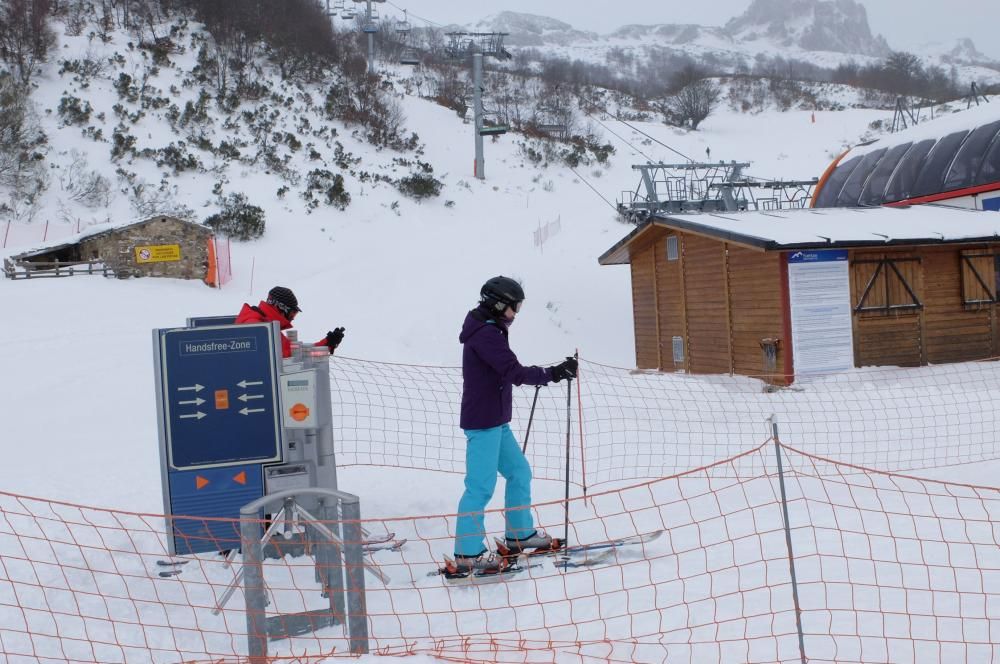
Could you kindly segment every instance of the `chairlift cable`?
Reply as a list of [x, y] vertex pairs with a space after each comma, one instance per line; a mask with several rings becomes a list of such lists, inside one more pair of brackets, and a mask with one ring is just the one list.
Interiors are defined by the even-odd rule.
[[399, 10], [402, 11], [408, 12], [408, 16], [415, 18], [430, 25], [440, 28], [444, 28], [448, 26], [446, 26], [435, 22], [415, 14], [397, 5], [390, 0], [386, 0], [386, 3]]
[[590, 183], [586, 178], [581, 175], [571, 166], [567, 165], [567, 168], [582, 181], [597, 195], [617, 213], [618, 209], [616, 205], [612, 203], [592, 185]]
[[696, 161], [691, 158], [659, 140], [652, 136], [646, 133], [617, 116], [613, 114], [613, 117], [618, 121], [651, 140], [664, 147], [690, 162]]
[[600, 120], [589, 113], [586, 115], [595, 121], [607, 130], [611, 134], [616, 137], [642, 156], [648, 161], [652, 161], [654, 160], [644, 153], [638, 148], [631, 143], [629, 141], [612, 130]]

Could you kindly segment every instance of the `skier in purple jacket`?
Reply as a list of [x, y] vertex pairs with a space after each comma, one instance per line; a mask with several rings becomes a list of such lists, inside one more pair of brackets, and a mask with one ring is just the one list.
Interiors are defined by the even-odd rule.
[[529, 507], [531, 503], [531, 468], [509, 426], [512, 414], [512, 385], [543, 385], [576, 376], [577, 360], [571, 357], [553, 367], [522, 366], [508, 344], [509, 329], [524, 300], [524, 291], [516, 280], [501, 276], [488, 280], [480, 292], [480, 305], [467, 314], [459, 339], [463, 346], [463, 391], [460, 424], [467, 438], [465, 490], [459, 503], [455, 547], [455, 572], [491, 573], [500, 570], [501, 562], [497, 556], [486, 554], [484, 509], [494, 494], [498, 471], [506, 480], [505, 496], [506, 546], [515, 553], [530, 549], [545, 549], [552, 545], [552, 537], [536, 531]]

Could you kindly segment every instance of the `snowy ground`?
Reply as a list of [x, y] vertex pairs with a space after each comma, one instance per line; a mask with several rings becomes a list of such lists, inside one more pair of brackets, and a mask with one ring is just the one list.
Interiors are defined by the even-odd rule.
[[[0, 299], [8, 322], [0, 327], [0, 398], [3, 426], [2, 492], [154, 514], [161, 510], [150, 330], [182, 325], [187, 316], [235, 313], [244, 301], [257, 302], [272, 284], [293, 287], [305, 312], [297, 322], [304, 338], [318, 338], [336, 325], [348, 327], [343, 354], [372, 361], [454, 366], [459, 363], [458, 329], [483, 280], [500, 272], [523, 279], [528, 298], [511, 336], [513, 345], [524, 362], [551, 362], [578, 349], [589, 360], [626, 368], [634, 365], [629, 270], [597, 266], [596, 258], [629, 231], [587, 183], [611, 201], [639, 182], [630, 165], [647, 160], [675, 161], [677, 155], [629, 128], [605, 119], [595, 125], [618, 150], [609, 166], [580, 168], [578, 176], [563, 168], [535, 169], [519, 155], [513, 134], [486, 143], [487, 181], [472, 179], [473, 131], [453, 113], [423, 99], [402, 98], [408, 124], [426, 144], [424, 157], [446, 185], [440, 198], [416, 205], [390, 188], [352, 184], [353, 202], [345, 213], [326, 208], [307, 216], [300, 205], [273, 197], [279, 183], [257, 171], [230, 169], [226, 191], [244, 191], [268, 212], [268, 233], [259, 241], [233, 245], [234, 281], [219, 291], [197, 282], [145, 279], [123, 281], [96, 277], [0, 282]], [[888, 447], [869, 440], [886, 423], [903, 427], [916, 413], [895, 411], [907, 397], [907, 373], [849, 387], [817, 384], [803, 395], [768, 397], [744, 379], [642, 377], [686, 405], [672, 431], [688, 441], [656, 464], [619, 449], [604, 481], [676, 471], [754, 447], [766, 438], [763, 420], [777, 405], [789, 421], [791, 445], [809, 444], [804, 433], [832, 403], [840, 409], [828, 419], [873, 422], [850, 411], [872, 401], [871, 412], [892, 412], [886, 421], [857, 431], [830, 427], [819, 442], [845, 454], [890, 463], [892, 468], [923, 468], [950, 460], [979, 461], [985, 458], [974, 444], [950, 452], [932, 447], [972, 398], [978, 402], [983, 443], [995, 443], [986, 410], [995, 410], [992, 393], [959, 391], [956, 378], [933, 382], [934, 369], [917, 370], [928, 404], [942, 408], [939, 423], [914, 426], [919, 463], [909, 465]], [[811, 113], [717, 114], [692, 134], [653, 123], [635, 123], [644, 132], [690, 156], [753, 161], [753, 176], [802, 179], [819, 175], [831, 159], [886, 113], [855, 111]], [[461, 490], [461, 475], [423, 470], [395, 470], [360, 466], [342, 470], [342, 487], [361, 494], [366, 516], [381, 517], [449, 514]], [[91, 166], [113, 172], [103, 147], [81, 137], [77, 128], [58, 128], [52, 116], [43, 117], [57, 151], [92, 151]], [[561, 496], [560, 467], [539, 437], [537, 500], [555, 500]], [[188, 176], [178, 179], [178, 200], [201, 211], [212, 179]], [[5, 257], [38, 242], [45, 216], [12, 230]], [[991, 467], [980, 464], [935, 471], [938, 476], [967, 481], [989, 481]], [[56, 105], [64, 83], [50, 70], [37, 95], [43, 108]], [[344, 136], [344, 143], [367, 161], [385, 164], [390, 159]], [[561, 230], [541, 247], [534, 245], [534, 231], [558, 218]], [[57, 222], [57, 200], [51, 200], [50, 237], [66, 236], [74, 224]], [[560, 441], [556, 406], [548, 409], [550, 446]], [[147, 131], [153, 144], [166, 145], [165, 128], [150, 121]], [[111, 204], [109, 214], [131, 217], [124, 200]], [[113, 104], [93, 85], [94, 107]], [[457, 429], [443, 437], [454, 454]], [[154, 182], [156, 167], [136, 164]], [[413, 484], [433, 487], [414, 496]], [[82, 44], [68, 43], [67, 53], [83, 49]]]

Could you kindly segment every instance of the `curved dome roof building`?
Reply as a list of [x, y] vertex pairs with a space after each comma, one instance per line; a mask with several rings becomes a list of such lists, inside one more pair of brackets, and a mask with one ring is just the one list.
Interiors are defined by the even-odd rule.
[[813, 199], [813, 207], [860, 207], [887, 205], [908, 205], [934, 202], [973, 209], [1000, 210], [1000, 103], [989, 103], [919, 125], [874, 142], [852, 148], [839, 157], [827, 170], [818, 184]]

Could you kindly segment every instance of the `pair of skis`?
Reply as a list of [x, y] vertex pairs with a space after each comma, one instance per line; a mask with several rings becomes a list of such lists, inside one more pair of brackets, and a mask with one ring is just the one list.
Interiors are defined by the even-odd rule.
[[566, 570], [585, 568], [612, 563], [620, 549], [650, 543], [662, 536], [664, 530], [658, 530], [653, 532], [596, 543], [565, 546], [560, 540], [554, 539], [551, 547], [523, 552], [512, 551], [499, 539], [495, 540], [500, 563], [496, 570], [471, 571], [459, 569], [451, 558], [446, 556], [444, 565], [427, 576], [444, 576], [446, 581], [453, 584], [494, 582], [508, 579], [528, 569], [540, 567], [541, 563], [532, 562], [536, 558], [546, 557], [555, 558], [555, 566]]
[[[406, 543], [408, 539], [402, 538], [397, 539], [394, 532], [390, 532], [382, 536], [375, 537], [364, 541], [362, 546], [364, 554], [381, 551], [399, 551]], [[192, 559], [160, 559], [155, 562], [158, 569], [157, 575], [162, 578], [168, 578], [177, 576], [183, 572], [183, 566], [188, 564]]]

